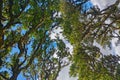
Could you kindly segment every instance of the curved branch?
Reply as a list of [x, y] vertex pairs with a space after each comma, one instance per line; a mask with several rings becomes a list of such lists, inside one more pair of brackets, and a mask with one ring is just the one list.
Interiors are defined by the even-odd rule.
[[8, 78], [4, 76], [4, 75], [0, 73], [0, 75], [3, 79], [8, 80]]

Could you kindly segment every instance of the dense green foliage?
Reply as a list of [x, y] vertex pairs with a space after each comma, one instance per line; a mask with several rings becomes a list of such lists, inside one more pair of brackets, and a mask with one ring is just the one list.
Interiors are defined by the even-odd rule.
[[[56, 80], [60, 71], [62, 67], [69, 65], [62, 60], [66, 57], [68, 57], [71, 63], [70, 71], [70, 75], [75, 77], [76, 76], [81, 80], [120, 80], [120, 66], [118, 62], [120, 60], [119, 56], [115, 55], [103, 55], [107, 53], [102, 53], [99, 47], [94, 44], [97, 43], [101, 45], [101, 47], [105, 47], [110, 45], [110, 40], [115, 37], [115, 38], [119, 38], [120, 21], [118, 4], [120, 3], [119, 0], [116, 1], [115, 4], [109, 6], [105, 9], [100, 11], [100, 10], [97, 6], [93, 6], [87, 11], [84, 5], [90, 0], [1, 0], [0, 3], [0, 70], [0, 79], [11, 80], [17, 80], [20, 73], [25, 77], [34, 80], [38, 78], [42, 80]], [[54, 39], [54, 40], [50, 38], [51, 32], [55, 26], [59, 26], [63, 29], [63, 33], [67, 40], [72, 44], [74, 49], [73, 54], [69, 56], [70, 55], [63, 41], [58, 38]], [[109, 23], [106, 22], [109, 21]]]
[[[0, 61], [0, 67], [1, 71], [0, 72], [0, 76], [1, 80], [5, 79], [6, 80], [16, 80], [19, 74], [21, 73], [27, 78], [31, 78], [32, 80], [36, 80], [39, 76], [42, 80], [51, 79], [49, 80], [54, 80], [56, 79], [61, 68], [61, 67], [66, 65], [67, 64], [64, 65], [62, 59], [67, 56], [68, 56], [68, 52], [65, 50], [67, 50], [64, 44], [61, 39], [51, 40], [49, 35], [52, 30], [58, 24], [54, 25], [52, 24], [54, 23], [58, 23], [62, 20], [61, 19], [53, 15], [58, 12], [59, 6], [58, 7], [59, 1], [59, 0], [11, 0], [1, 0], [0, 3]], [[53, 57], [56, 53], [57, 57]]]
[[[81, 4], [84, 0], [80, 1], [82, 2], [80, 3], [76, 1], [76, 2], [73, 1], [72, 3], [67, 1], [66, 2], [63, 0], [61, 3], [61, 7], [65, 6], [65, 8], [61, 8], [61, 11], [63, 15], [63, 19], [64, 21], [62, 25], [64, 30], [64, 33], [69, 40], [73, 45], [74, 49], [73, 55], [71, 59], [72, 63], [71, 68], [70, 67], [71, 73], [70, 71], [71, 76], [78, 76], [79, 80], [119, 80], [120, 78], [119, 70], [116, 68], [119, 68], [119, 64], [118, 61], [120, 60], [119, 56], [111, 55], [105, 55], [108, 53], [101, 53], [100, 49], [97, 46], [97, 44], [95, 45], [96, 42], [100, 44], [101, 46], [105, 48], [107, 45], [109, 48], [110, 42], [110, 40], [115, 37], [115, 38], [119, 38], [119, 33], [116, 33], [116, 30], [120, 31], [119, 30], [119, 25], [120, 19], [118, 18], [117, 18], [120, 12], [119, 13], [119, 8], [117, 7], [119, 3], [119, 0], [117, 0], [115, 4], [109, 6], [105, 9], [101, 11], [100, 10], [97, 6], [93, 6], [90, 10], [83, 12], [79, 12], [83, 10], [81, 9], [79, 9], [77, 5], [80, 4], [81, 8], [85, 3]], [[117, 34], [117, 36], [113, 35], [116, 34]], [[110, 20], [109, 21], [109, 22], [106, 21]]]

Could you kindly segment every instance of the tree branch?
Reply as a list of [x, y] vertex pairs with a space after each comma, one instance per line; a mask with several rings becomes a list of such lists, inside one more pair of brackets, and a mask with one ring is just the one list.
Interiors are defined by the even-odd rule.
[[40, 42], [37, 47], [33, 53], [32, 55], [31, 53], [31, 57], [26, 65], [27, 66], [22, 67], [21, 70], [26, 69], [31, 65], [33, 61], [36, 56], [37, 52], [39, 49], [39, 47], [40, 49], [42, 45], [41, 44]]
[[0, 5], [0, 30], [2, 26], [1, 27], [2, 22], [1, 24], [2, 13], [3, 1], [4, 0], [1, 0]]
[[9, 22], [4, 28], [4, 30], [10, 28], [11, 26], [12, 25], [16, 23], [15, 21], [14, 23], [15, 19], [19, 18], [19, 17], [25, 9], [29, 2], [29, 0], [26, 0], [24, 6], [23, 4], [22, 9], [19, 13], [19, 14], [16, 15], [12, 14], [12, 12], [13, 0], [9, 0], [9, 14], [10, 18]]
[[4, 75], [0, 73], [0, 75], [3, 79], [8, 80], [8, 78], [4, 76]]

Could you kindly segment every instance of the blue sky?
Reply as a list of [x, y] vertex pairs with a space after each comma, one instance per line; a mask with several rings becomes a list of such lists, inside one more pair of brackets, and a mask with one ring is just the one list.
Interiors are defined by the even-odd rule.
[[85, 10], [85, 11], [90, 9], [93, 5], [91, 1], [86, 2], [83, 6], [83, 10]]

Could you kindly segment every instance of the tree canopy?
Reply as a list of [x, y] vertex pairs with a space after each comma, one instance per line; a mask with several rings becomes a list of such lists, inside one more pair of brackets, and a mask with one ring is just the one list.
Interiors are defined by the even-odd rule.
[[[64, 30], [64, 33], [73, 46], [74, 49], [72, 59], [71, 57], [72, 64], [70, 70], [71, 68], [71, 70], [70, 74], [73, 76], [78, 76], [78, 79], [81, 80], [119, 80], [120, 77], [119, 76], [120, 74], [118, 73], [119, 71], [119, 64], [118, 62], [120, 59], [118, 55], [111, 55], [113, 54], [111, 51], [110, 55], [105, 55], [108, 53], [102, 53], [99, 47], [94, 43], [97, 43], [101, 45], [101, 46], [105, 48], [106, 47], [110, 48], [110, 41], [114, 38], [118, 38], [119, 40], [119, 31], [120, 27], [119, 25], [120, 19], [118, 18], [120, 13], [119, 11], [119, 7], [118, 6], [120, 2], [117, 0], [116, 1], [115, 3], [102, 10], [100, 10], [97, 6], [93, 6], [88, 10], [82, 10], [84, 4], [88, 1], [89, 0], [85, 0], [85, 3], [84, 2], [84, 0], [82, 0], [80, 3], [76, 1], [71, 2], [73, 3], [66, 1], [67, 2], [63, 1], [61, 4], [61, 6], [65, 6], [65, 8], [61, 8], [61, 11], [63, 15], [63, 21], [62, 26]], [[82, 2], [83, 1], [83, 4]], [[82, 5], [79, 5], [80, 4]]]
[[[107, 53], [102, 53], [99, 47], [95, 43], [99, 44], [103, 47], [109, 47], [111, 39], [115, 38], [119, 39], [120, 25], [120, 10], [118, 6], [120, 2], [118, 0], [113, 4], [102, 10], [101, 10], [96, 6], [91, 6], [88, 10], [85, 4], [91, 1], [88, 0], [1, 0], [0, 3], [0, 70], [1, 68], [0, 75], [0, 79], [11, 80], [17, 80], [20, 73], [25, 77], [34, 80], [38, 79], [45, 80], [56, 80], [59, 75], [60, 70], [65, 66], [69, 64], [62, 60], [67, 57], [71, 63], [70, 72], [70, 76], [77, 76], [81, 80], [120, 80], [120, 67], [119, 63], [118, 63], [120, 59], [118, 55], [104, 55]], [[51, 39], [50, 35], [52, 30], [58, 26], [63, 29], [63, 35], [73, 46], [73, 55], [69, 54], [68, 50], [64, 42], [58, 37], [55, 39]]]
[[[59, 0], [11, 0], [1, 0], [0, 3], [0, 70], [1, 68], [0, 75], [0, 79], [11, 80], [16, 80], [19, 74], [21, 73], [27, 78], [31, 78], [32, 80], [36, 80], [39, 76], [42, 80], [51, 79], [49, 80], [54, 80], [56, 79], [61, 68], [68, 64], [64, 64], [62, 60], [64, 57], [68, 56], [68, 53], [66, 48], [62, 40], [58, 39], [54, 40], [50, 39], [50, 33], [54, 27], [56, 27], [61, 20], [61, 19], [53, 15], [58, 12], [59, 6], [58, 8]], [[57, 54], [57, 57], [53, 56]]]

